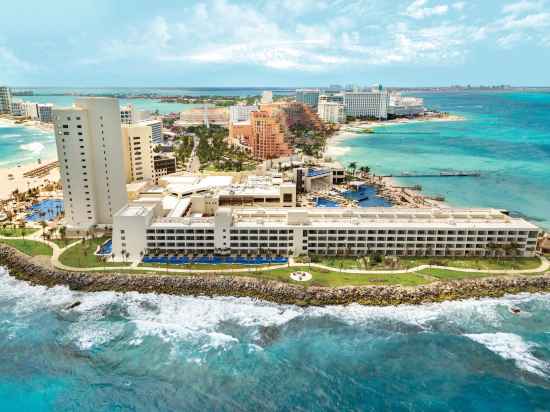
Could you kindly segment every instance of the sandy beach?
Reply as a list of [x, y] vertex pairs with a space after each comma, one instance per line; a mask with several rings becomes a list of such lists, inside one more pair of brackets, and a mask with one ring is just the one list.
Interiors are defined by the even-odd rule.
[[[0, 186], [0, 199], [4, 200], [9, 198], [12, 192], [16, 189], [23, 191], [46, 184], [50, 182], [57, 182], [59, 179], [59, 169], [55, 168], [43, 177], [37, 178], [28, 178], [23, 176], [23, 174], [40, 166], [45, 165], [56, 160], [55, 155], [52, 159], [51, 155], [50, 158], [43, 158], [39, 164], [37, 161], [22, 164], [12, 167], [4, 168], [0, 168], [0, 182], [3, 182]], [[18, 126], [36, 129], [41, 131], [53, 133], [53, 124], [45, 123], [38, 121], [34, 121], [28, 120], [18, 124], [14, 119], [4, 117], [0, 117], [0, 125], [11, 126]]]
[[24, 127], [31, 128], [45, 132], [49, 132], [54, 133], [54, 128], [53, 123], [44, 123], [37, 120], [26, 120], [20, 123], [15, 120], [11, 118], [4, 117], [0, 117], [0, 125], [11, 126], [20, 126]]
[[[9, 198], [12, 192], [16, 189], [20, 191], [25, 191], [31, 188], [38, 187], [51, 182], [56, 182], [60, 179], [59, 168], [52, 169], [46, 176], [38, 178], [28, 178], [23, 176], [23, 174], [31, 170], [56, 160], [57, 159], [50, 159], [49, 161], [44, 161], [40, 164], [36, 163], [28, 164], [10, 168], [0, 169], [0, 182], [3, 182], [0, 186], [0, 199], [4, 200]], [[9, 175], [14, 176], [11, 179]]]

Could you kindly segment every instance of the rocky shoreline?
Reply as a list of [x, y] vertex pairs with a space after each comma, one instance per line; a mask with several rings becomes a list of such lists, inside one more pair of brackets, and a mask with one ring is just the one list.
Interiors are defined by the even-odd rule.
[[91, 292], [104, 291], [152, 293], [162, 293], [176, 295], [250, 297], [282, 304], [313, 305], [337, 305], [353, 303], [382, 306], [402, 304], [417, 304], [461, 299], [487, 297], [497, 297], [513, 293], [550, 291], [550, 275], [532, 276], [506, 276], [435, 283], [414, 287], [388, 286], [367, 286], [328, 288], [311, 286], [305, 287], [275, 281], [261, 280], [254, 278], [219, 275], [199, 276], [114, 273], [69, 272], [50, 268], [35, 263], [27, 256], [8, 246], [0, 245], [0, 265], [6, 266], [12, 276], [36, 285], [54, 286], [63, 285], [73, 290]]

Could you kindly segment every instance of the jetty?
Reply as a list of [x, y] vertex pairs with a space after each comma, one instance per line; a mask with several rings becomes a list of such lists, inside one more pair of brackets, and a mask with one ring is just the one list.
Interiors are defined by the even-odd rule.
[[384, 175], [381, 177], [389, 177], [387, 178], [396, 177], [418, 177], [416, 178], [423, 177], [477, 177], [481, 176], [481, 172], [471, 171], [458, 171], [454, 172], [450, 172], [428, 173], [414, 173], [404, 172], [397, 174]]

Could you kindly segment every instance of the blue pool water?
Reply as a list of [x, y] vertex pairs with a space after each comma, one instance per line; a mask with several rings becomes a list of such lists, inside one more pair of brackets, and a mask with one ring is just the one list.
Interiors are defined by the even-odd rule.
[[63, 210], [63, 200], [57, 199], [48, 199], [42, 201], [31, 207], [28, 211], [31, 212], [25, 219], [30, 222], [46, 221], [50, 221], [56, 218]]
[[112, 239], [110, 239], [103, 243], [96, 254], [97, 255], [102, 256], [106, 256], [111, 255], [112, 251]]
[[378, 196], [376, 187], [365, 185], [360, 187], [357, 191], [353, 190], [348, 191], [344, 193], [344, 196], [349, 199], [355, 200], [359, 200], [359, 205], [362, 207], [391, 207], [392, 203], [382, 197]]
[[325, 198], [319, 197], [317, 197], [315, 203], [315, 207], [328, 208], [334, 208], [339, 207], [339, 204], [336, 202]]
[[[109, 292], [91, 293], [71, 291], [64, 287], [46, 288], [27, 284], [13, 279], [0, 270], [0, 411], [256, 411], [496, 411], [503, 412], [548, 411], [550, 403], [550, 294], [521, 295], [416, 306], [385, 307], [363, 307], [359, 305], [303, 308], [291, 305], [278, 305], [247, 298], [182, 297], [165, 295]], [[519, 307], [523, 314], [513, 315], [509, 310], [510, 305]], [[77, 301], [82, 303], [71, 310], [67, 307]]]
[[251, 265], [275, 263], [276, 264], [283, 264], [288, 262], [288, 259], [284, 257], [265, 258], [261, 257], [250, 258], [238, 257], [222, 257], [214, 256], [210, 257], [206, 256], [198, 257], [190, 259], [184, 256], [177, 257], [173, 256], [168, 258], [161, 256], [158, 257], [146, 256], [142, 259], [144, 263], [176, 264], [189, 264], [187, 263], [196, 264], [238, 264]]

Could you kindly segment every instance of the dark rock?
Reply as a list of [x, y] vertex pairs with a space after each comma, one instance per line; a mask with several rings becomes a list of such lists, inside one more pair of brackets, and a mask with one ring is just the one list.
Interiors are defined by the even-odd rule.
[[[12, 276], [36, 284], [48, 286], [65, 285], [74, 290], [93, 292], [98, 291], [133, 291], [144, 293], [152, 292], [179, 295], [206, 296], [226, 296], [249, 297], [286, 304], [309, 305], [326, 305], [356, 303], [373, 305], [419, 304], [423, 303], [491, 296], [497, 297], [509, 293], [550, 291], [550, 276], [543, 275], [533, 276], [503, 276], [440, 282], [414, 287], [386, 285], [330, 288], [316, 286], [304, 287], [287, 283], [246, 277], [236, 277], [225, 275], [170, 275], [91, 272], [71, 272], [48, 268], [31, 261], [29, 257], [6, 245], [0, 245], [0, 264], [7, 266]], [[78, 302], [74, 302], [69, 308], [76, 307]]]

